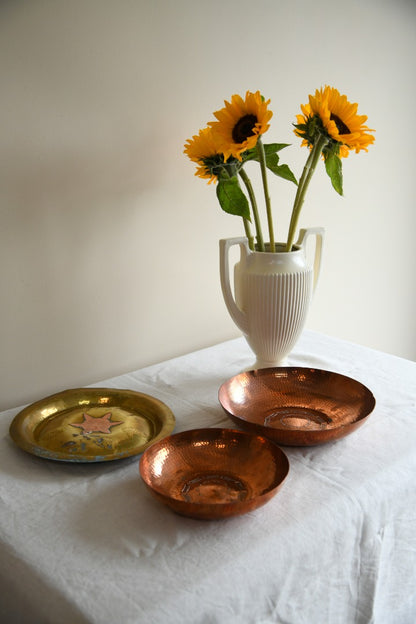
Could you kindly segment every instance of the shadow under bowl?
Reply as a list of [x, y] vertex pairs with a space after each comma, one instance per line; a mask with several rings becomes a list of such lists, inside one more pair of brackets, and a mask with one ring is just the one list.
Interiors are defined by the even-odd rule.
[[221, 405], [230, 418], [242, 428], [248, 431], [268, 438], [281, 445], [296, 446], [311, 446], [342, 438], [361, 426], [375, 407], [375, 400], [370, 390], [358, 381], [340, 374], [323, 370], [299, 367], [275, 367], [244, 372], [233, 377], [221, 385], [218, 396]]
[[154, 497], [179, 514], [200, 519], [219, 519], [242, 514], [255, 509], [267, 503], [278, 491], [289, 471], [289, 461], [281, 449], [266, 438], [237, 430], [217, 428], [204, 428], [191, 430], [169, 436], [149, 447], [141, 457], [139, 469], [142, 479]]

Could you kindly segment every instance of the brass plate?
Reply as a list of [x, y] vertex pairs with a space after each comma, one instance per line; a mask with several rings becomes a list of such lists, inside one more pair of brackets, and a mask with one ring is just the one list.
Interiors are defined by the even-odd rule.
[[279, 444], [293, 446], [307, 446], [319, 444], [343, 437], [362, 425], [375, 406], [375, 399], [369, 389], [359, 382], [346, 376], [329, 371], [299, 367], [277, 367], [244, 372], [226, 381], [219, 389], [219, 400], [222, 406], [231, 419], [244, 429], [267, 437]]
[[15, 443], [24, 450], [34, 455], [53, 460], [73, 462], [100, 462], [121, 459], [141, 453], [151, 444], [172, 432], [175, 424], [174, 415], [166, 405], [154, 397], [130, 390], [99, 388], [79, 388], [64, 391], [45, 398], [23, 409], [13, 420], [10, 427], [10, 434]]
[[255, 509], [266, 503], [277, 493], [289, 471], [289, 461], [281, 449], [267, 438], [232, 429], [208, 428], [191, 430], [169, 436], [153, 445], [145, 451], [140, 460], [140, 474], [153, 496], [179, 514], [201, 519], [219, 519], [242, 514]]

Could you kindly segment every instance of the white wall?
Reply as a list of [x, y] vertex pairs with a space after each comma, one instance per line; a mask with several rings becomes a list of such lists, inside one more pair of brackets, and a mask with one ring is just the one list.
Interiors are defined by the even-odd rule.
[[[220, 213], [213, 188], [193, 176], [194, 168], [182, 153], [184, 141], [199, 130], [231, 94], [260, 89], [271, 101], [274, 118], [266, 140], [292, 142], [284, 157], [298, 175], [307, 154], [292, 133], [292, 122], [309, 93], [327, 82], [356, 101], [376, 132], [376, 142], [367, 154], [352, 155], [344, 162], [345, 198], [337, 197], [322, 169], [314, 177], [303, 212], [301, 226], [322, 225], [327, 233], [323, 270], [307, 327], [416, 360], [414, 250], [415, 234], [413, 119], [415, 96], [414, 65], [416, 4], [410, 0], [330, 0], [226, 0], [164, 0], [11, 0], [0, 3], [0, 349], [0, 409], [25, 403], [61, 389], [86, 384], [239, 335], [223, 304], [218, 277], [218, 238], [243, 235], [240, 219]], [[280, 180], [270, 180], [279, 238], [284, 238], [294, 189]]]

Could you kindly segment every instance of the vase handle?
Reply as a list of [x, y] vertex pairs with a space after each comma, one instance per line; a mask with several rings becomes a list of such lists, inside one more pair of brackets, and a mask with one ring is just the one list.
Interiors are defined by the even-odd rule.
[[312, 227], [314, 228], [301, 229], [299, 234], [299, 238], [296, 244], [297, 245], [304, 248], [308, 237], [311, 235], [315, 235], [316, 239], [315, 248], [315, 252], [313, 268], [314, 270], [313, 287], [313, 291], [315, 291], [320, 271], [321, 264], [321, 260], [323, 241], [325, 232], [323, 228], [319, 227]]
[[220, 270], [221, 288], [226, 306], [231, 317], [235, 323], [244, 334], [247, 330], [248, 326], [247, 315], [238, 308], [231, 290], [229, 272], [229, 250], [234, 245], [240, 245], [241, 260], [249, 254], [249, 250], [247, 238], [243, 237], [236, 237], [238, 238], [222, 239], [219, 241], [220, 251]]

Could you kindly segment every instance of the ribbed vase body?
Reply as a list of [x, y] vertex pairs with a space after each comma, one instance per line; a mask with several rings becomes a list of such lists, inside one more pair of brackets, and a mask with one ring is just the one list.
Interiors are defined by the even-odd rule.
[[249, 273], [242, 268], [239, 263], [235, 269], [235, 280], [241, 280], [241, 286], [239, 298], [237, 304], [247, 316], [248, 326], [244, 334], [249, 345], [257, 357], [256, 368], [283, 364], [285, 359], [296, 343], [304, 327], [312, 298], [313, 270], [310, 266], [301, 272], [285, 273], [265, 275]]
[[[319, 271], [323, 232], [319, 227], [308, 230], [302, 230], [300, 239], [291, 252], [284, 252], [284, 245], [277, 245], [275, 253], [251, 251], [248, 246], [247, 239], [227, 239], [220, 242], [220, 269], [223, 294], [229, 313], [242, 332], [257, 358], [253, 368], [261, 368], [285, 365], [287, 357], [295, 345], [305, 325]], [[230, 287], [228, 256], [232, 245], [240, 245], [240, 259], [234, 267], [234, 293]], [[313, 261], [308, 260], [302, 244], [310, 234], [316, 235], [315, 255]]]

